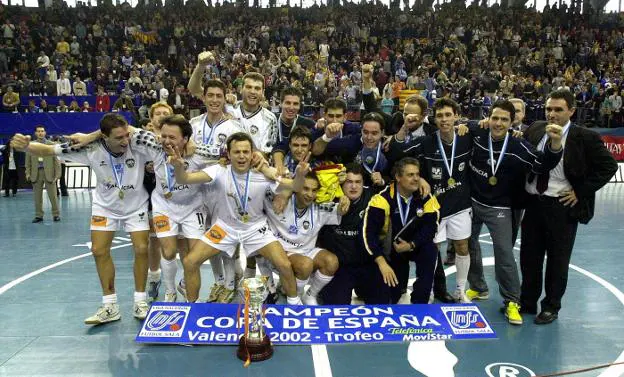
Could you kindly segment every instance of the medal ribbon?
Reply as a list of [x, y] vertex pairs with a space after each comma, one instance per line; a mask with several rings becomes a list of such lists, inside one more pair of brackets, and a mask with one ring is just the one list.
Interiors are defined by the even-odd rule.
[[509, 133], [506, 133], [503, 145], [501, 149], [500, 154], [498, 160], [494, 159], [493, 145], [491, 135], [491, 131], [488, 138], [489, 153], [490, 155], [490, 164], [493, 176], [495, 176], [497, 171], [501, 164], [504, 158], [504, 155], [506, 151], [508, 144], [509, 137]]
[[398, 186], [397, 184], [396, 196], [399, 213], [402, 225], [404, 226], [406, 225], [410, 209], [412, 198], [412, 197], [406, 200], [407, 204], [405, 211], [404, 211], [402, 202], [401, 197], [398, 190]]
[[372, 174], [375, 170], [376, 169], [379, 162], [381, 151], [381, 142], [379, 142], [378, 145], [376, 153], [375, 161], [371, 170], [367, 164], [362, 150], [361, 152], [360, 152], [362, 160], [362, 165], [368, 172]]
[[[213, 125], [209, 123], [208, 118], [208, 114], [206, 114], [204, 123], [203, 128], [203, 143], [207, 145], [211, 145], [212, 144], [212, 140], [213, 134], [215, 130], [219, 125], [225, 121], [222, 116], [214, 125]], [[207, 138], [205, 137], [206, 133], [206, 126], [210, 124], [210, 132]]]
[[247, 171], [245, 189], [244, 196], [245, 197], [241, 196], [240, 192], [235, 175], [232, 169], [231, 168], [231, 173], [234, 185], [239, 201], [240, 207], [244, 215], [245, 214], [247, 213], [248, 194], [250, 177], [250, 170]]
[[[294, 218], [294, 225], [297, 230], [299, 229], [298, 226], [298, 222], [297, 220], [298, 216], [296, 206], [296, 198], [294, 192], [292, 195], [292, 199]], [[310, 210], [310, 216], [311, 230], [315, 229], [314, 228], [313, 203], [309, 208]]]
[[124, 168], [123, 163], [117, 164], [116, 165], [112, 155], [112, 154], [109, 153], [109, 161], [110, 159], [111, 166], [115, 180], [120, 191], [122, 190], [122, 182], [124, 174]]
[[440, 131], [437, 131], [436, 133], [439, 149], [444, 161], [444, 165], [449, 175], [449, 178], [452, 178], [455, 155], [456, 149], [456, 142], [457, 134], [454, 133], [450, 163], [447, 159], [446, 153], [444, 148], [440, 134]]

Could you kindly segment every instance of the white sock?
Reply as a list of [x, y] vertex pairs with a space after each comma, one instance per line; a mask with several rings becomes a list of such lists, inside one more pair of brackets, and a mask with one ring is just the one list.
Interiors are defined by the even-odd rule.
[[333, 278], [333, 276], [329, 276], [322, 274], [318, 269], [313, 275], [310, 281], [310, 286], [307, 292], [307, 294], [313, 297], [316, 297], [323, 287], [329, 283]]
[[[157, 271], [148, 270], [147, 281], [150, 282], [157, 282], [161, 280], [161, 269], [155, 270]], [[161, 260], [163, 259], [162, 257]]]
[[134, 295], [134, 301], [135, 303], [143, 301], [147, 301], [147, 296], [146, 292], [136, 292], [135, 290]]
[[302, 304], [301, 300], [299, 296], [295, 297], [287, 297], [287, 304], [290, 305], [300, 305]]
[[216, 284], [220, 285], [224, 285], [225, 278], [224, 273], [223, 262], [223, 258], [221, 254], [217, 254], [209, 259], [211, 267]]
[[470, 264], [470, 256], [468, 255], [463, 256], [463, 255], [456, 254], [456, 258], [455, 262], [456, 268], [456, 290], [460, 292], [464, 292], [469, 270]]
[[231, 290], [235, 288], [235, 282], [236, 284], [235, 277], [235, 260], [224, 255], [222, 258], [224, 274], [224, 284], [227, 288]]
[[250, 268], [246, 267], [244, 273], [243, 277], [246, 278], [252, 278], [256, 276], [256, 269], [254, 268]]
[[161, 268], [163, 273], [163, 277], [165, 289], [166, 293], [175, 293], [175, 279], [177, 272], [178, 267], [176, 259], [168, 260], [162, 257], [161, 262]]
[[105, 304], [115, 304], [118, 302], [116, 293], [115, 293], [108, 295], [104, 295], [102, 298], [102, 303]]
[[309, 279], [304, 280], [296, 279], [297, 293], [298, 296], [300, 296], [303, 294], [305, 285], [308, 283]]

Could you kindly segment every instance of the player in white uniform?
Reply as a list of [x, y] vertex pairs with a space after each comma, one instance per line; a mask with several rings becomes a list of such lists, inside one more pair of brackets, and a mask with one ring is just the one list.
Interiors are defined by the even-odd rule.
[[85, 319], [85, 324], [99, 324], [119, 320], [120, 314], [114, 283], [115, 271], [110, 252], [111, 245], [116, 231], [123, 230], [130, 233], [135, 253], [134, 272], [135, 286], [133, 315], [139, 319], [144, 319], [148, 311], [147, 296], [145, 290], [148, 265], [147, 251], [148, 245], [149, 225], [147, 213], [148, 195], [143, 186], [145, 162], [154, 160], [153, 156], [164, 153], [155, 143], [154, 134], [144, 131], [134, 134], [131, 138], [126, 120], [118, 114], [106, 114], [100, 122], [100, 131], [104, 138], [91, 143], [83, 147], [72, 147], [67, 144], [57, 145], [47, 145], [29, 142], [30, 138], [18, 134], [12, 139], [15, 149], [25, 150], [37, 156], [56, 155], [61, 159], [90, 165], [97, 177], [97, 185], [93, 195], [91, 226], [92, 251], [103, 292], [103, 304], [94, 315]]
[[[177, 262], [175, 258], [178, 250], [178, 245], [180, 241], [187, 244], [184, 250], [190, 250], [203, 235], [206, 215], [201, 185], [176, 184], [172, 166], [168, 164], [164, 152], [161, 158], [153, 162], [156, 176], [156, 186], [152, 195], [153, 213], [153, 224], [163, 249], [163, 258], [161, 262], [165, 287], [165, 302], [175, 302], [177, 298], [175, 287], [175, 278], [177, 271]], [[192, 171], [198, 171], [216, 162], [221, 154], [219, 148], [202, 145], [194, 148], [194, 153], [189, 153], [188, 143], [192, 136], [192, 128], [188, 121], [181, 115], [173, 115], [162, 120], [161, 142], [164, 146], [175, 145], [178, 150], [182, 152], [182, 158], [185, 166]], [[181, 254], [182, 261], [186, 255]], [[184, 238], [179, 241], [179, 235]]]
[[[160, 267], [161, 261], [161, 247], [153, 227], [152, 213], [151, 208], [149, 212], [150, 226], [150, 233], [148, 253], [148, 261], [149, 265], [147, 279], [147, 285], [148, 299], [152, 301], [156, 300], [159, 294], [159, 290], [161, 283], [161, 271]], [[150, 107], [149, 112], [149, 117], [150, 121], [145, 128], [150, 131], [154, 132], [156, 135], [160, 135], [161, 126], [161, 120], [174, 113], [172, 109], [166, 102], [157, 102]], [[145, 177], [146, 187], [151, 198], [151, 192], [154, 187], [154, 169], [153, 162], [149, 162], [145, 167], [146, 171]]]
[[339, 225], [342, 215], [348, 211], [350, 202], [346, 196], [341, 197], [340, 204], [331, 202], [320, 204], [315, 203], [316, 198], [320, 183], [314, 172], [306, 175], [302, 191], [293, 194], [291, 199], [281, 214], [274, 212], [272, 204], [273, 192], [267, 192], [265, 200], [265, 211], [267, 215], [271, 231], [286, 251], [293, 268], [296, 279], [298, 295], [302, 294], [305, 285], [314, 271], [310, 287], [303, 297], [303, 303], [309, 305], [317, 305], [316, 297], [323, 287], [330, 282], [338, 267], [338, 260], [335, 254], [315, 246], [318, 234], [324, 225]]
[[[187, 173], [182, 160], [175, 148], [167, 147], [168, 154], [172, 155], [170, 162], [175, 168], [176, 182], [183, 184], [210, 183], [213, 189], [209, 206], [213, 208], [211, 227], [202, 238], [202, 242], [197, 242], [183, 261], [184, 267], [188, 302], [197, 301], [201, 280], [199, 268], [205, 260], [222, 252], [232, 256], [239, 244], [243, 253], [248, 256], [259, 254], [268, 259], [279, 270], [289, 305], [302, 303], [297, 295], [295, 279], [290, 261], [280, 244], [269, 230], [263, 210], [263, 200], [266, 190], [277, 184], [251, 169], [253, 143], [250, 136], [245, 133], [235, 133], [227, 141], [228, 154], [232, 165], [225, 167], [218, 165], [211, 166], [199, 172]], [[306, 159], [300, 163], [294, 180], [283, 179], [278, 186], [298, 192], [303, 187], [304, 177], [310, 168]], [[276, 170], [265, 166], [262, 172], [276, 176]]]
[[[209, 80], [200, 88], [201, 98], [206, 106], [207, 112], [190, 120], [193, 130], [193, 139], [196, 143], [219, 147], [222, 153], [226, 153], [225, 143], [228, 137], [234, 133], [244, 131], [236, 120], [230, 119], [224, 112], [226, 89], [225, 84], [218, 80]], [[214, 276], [215, 282], [210, 291], [208, 302], [230, 302], [235, 294], [235, 262], [233, 258], [228, 258], [221, 255], [216, 255], [209, 260]], [[196, 70], [204, 66], [206, 62], [200, 59]], [[204, 196], [208, 195], [208, 190], [204, 190]], [[179, 290], [183, 292], [182, 283]], [[194, 83], [189, 82], [189, 88]]]

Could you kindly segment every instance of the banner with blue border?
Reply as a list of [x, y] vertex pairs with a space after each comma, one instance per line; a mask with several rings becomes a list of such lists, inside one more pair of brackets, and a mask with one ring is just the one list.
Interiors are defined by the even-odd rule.
[[[299, 306], [271, 305], [266, 307], [265, 314], [266, 318], [265, 327], [272, 343], [277, 345], [284, 344], [294, 345], [397, 342], [466, 339], [496, 339], [496, 334], [476, 305], [354, 305], [332, 306]], [[239, 304], [224, 304], [154, 303], [135, 341], [142, 343], [208, 344], [227, 345], [236, 345], [243, 332], [243, 315], [238, 315]]]

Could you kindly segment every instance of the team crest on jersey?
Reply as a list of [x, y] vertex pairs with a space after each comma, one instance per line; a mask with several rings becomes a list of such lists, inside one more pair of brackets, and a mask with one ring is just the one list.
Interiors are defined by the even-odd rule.
[[226, 142], [226, 138], [227, 138], [225, 134], [218, 134], [217, 138], [219, 147], [220, 146], [222, 145]]
[[463, 171], [465, 168], [465, 162], [461, 162], [458, 166], [458, 170], [461, 171]]
[[363, 210], [359, 212], [359, 217], [362, 218], [364, 217], [365, 210]]
[[374, 163], [374, 157], [371, 155], [370, 155], [366, 157], [365, 161], [367, 165], [370, 165]]
[[258, 127], [257, 127], [254, 125], [253, 125], [250, 127], [250, 131], [251, 135], [255, 135], [258, 131]]
[[432, 179], [442, 179], [442, 168], [432, 167], [431, 171]]
[[310, 222], [306, 220], [307, 221], [304, 221], [302, 225], [304, 230], [308, 230], [310, 227]]
[[134, 167], [136, 163], [135, 159], [129, 158], [131, 159], [127, 159], [125, 162], [128, 168], [132, 168]]

